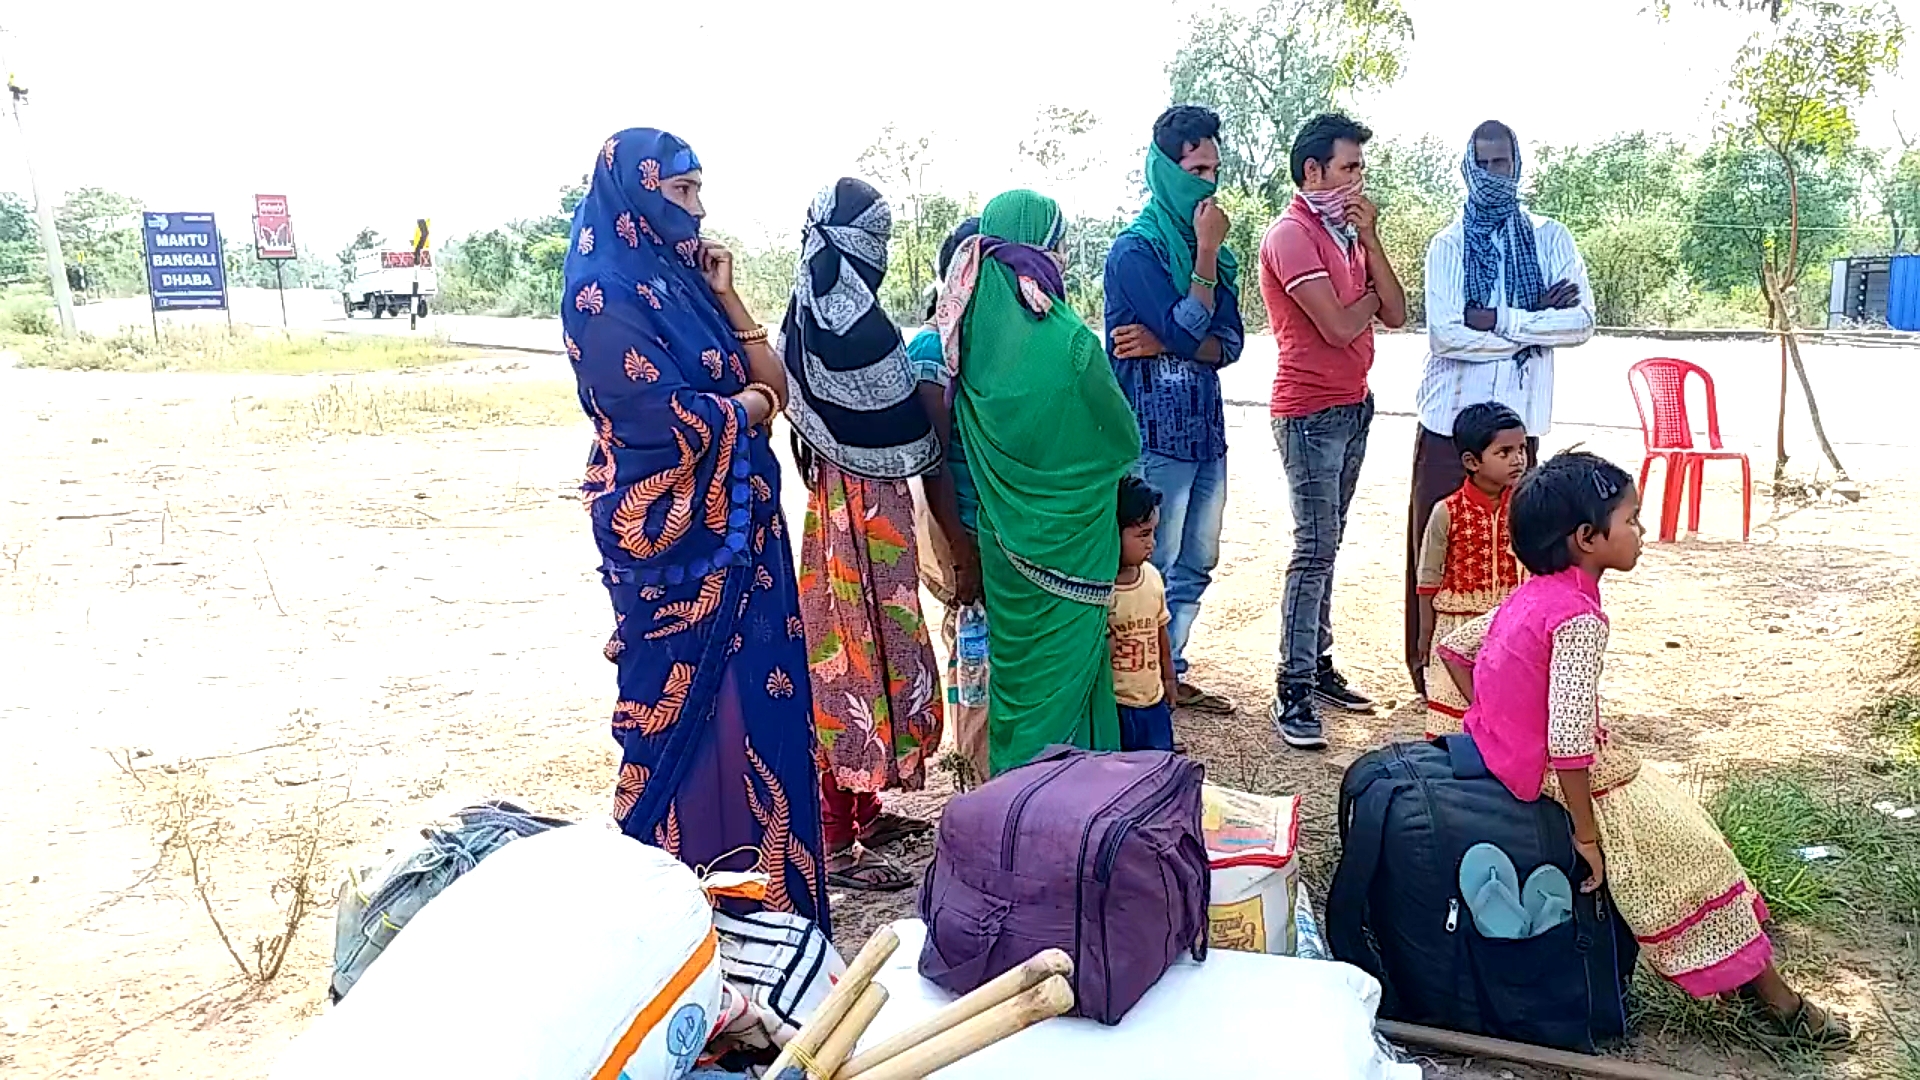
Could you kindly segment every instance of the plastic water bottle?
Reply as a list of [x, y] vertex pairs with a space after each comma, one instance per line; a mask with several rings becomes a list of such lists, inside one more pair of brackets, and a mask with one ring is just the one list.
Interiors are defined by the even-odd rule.
[[988, 698], [988, 652], [989, 644], [987, 619], [984, 607], [977, 602], [960, 609], [956, 638], [958, 698], [960, 704], [969, 707], [985, 706]]

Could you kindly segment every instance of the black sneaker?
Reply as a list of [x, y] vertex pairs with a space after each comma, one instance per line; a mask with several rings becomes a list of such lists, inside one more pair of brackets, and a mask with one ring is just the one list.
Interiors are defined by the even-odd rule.
[[1372, 713], [1375, 704], [1373, 700], [1351, 687], [1345, 678], [1332, 664], [1330, 660], [1321, 660], [1313, 688], [1313, 694], [1316, 699], [1329, 707], [1357, 713]]
[[1320, 749], [1326, 747], [1327, 743], [1320, 720], [1314, 708], [1312, 688], [1304, 684], [1283, 687], [1270, 707], [1270, 719], [1278, 735], [1288, 746], [1300, 749]]

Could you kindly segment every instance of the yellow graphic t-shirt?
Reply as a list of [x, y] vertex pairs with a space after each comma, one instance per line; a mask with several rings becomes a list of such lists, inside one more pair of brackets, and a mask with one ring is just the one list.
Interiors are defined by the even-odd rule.
[[1157, 705], [1165, 696], [1164, 674], [1161, 668], [1160, 640], [1161, 630], [1171, 620], [1166, 605], [1162, 578], [1151, 564], [1142, 564], [1138, 579], [1132, 584], [1117, 584], [1109, 616], [1110, 637], [1115, 697], [1119, 705], [1133, 709]]

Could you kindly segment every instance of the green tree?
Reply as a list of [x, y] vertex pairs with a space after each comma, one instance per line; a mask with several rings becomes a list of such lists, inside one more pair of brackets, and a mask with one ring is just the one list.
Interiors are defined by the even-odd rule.
[[1528, 169], [1530, 208], [1569, 227], [1586, 261], [1594, 296], [1597, 320], [1604, 325], [1640, 325], [1657, 319], [1652, 306], [1672, 293], [1682, 269], [1682, 232], [1673, 225], [1691, 218], [1690, 184], [1695, 163], [1684, 147], [1670, 139], [1639, 132], [1617, 135], [1589, 148], [1540, 148]]
[[0, 192], [0, 285], [44, 280], [45, 268], [32, 211], [21, 198], [10, 192]]
[[144, 293], [146, 284], [143, 240], [140, 225], [141, 203], [131, 197], [92, 186], [67, 193], [55, 214], [55, 224], [65, 259], [86, 269], [90, 293], [96, 296], [129, 296]]
[[1899, 254], [1909, 248], [1920, 252], [1920, 147], [1915, 147], [1910, 139], [1900, 132], [1903, 149], [1880, 176], [1877, 193], [1890, 230], [1889, 251]]
[[920, 295], [934, 274], [928, 247], [936, 249], [944, 233], [936, 235], [925, 219], [925, 170], [933, 161], [930, 136], [904, 134], [889, 122], [858, 158], [858, 163], [887, 197], [893, 214], [893, 236], [890, 246], [889, 273], [882, 287], [882, 306], [897, 320], [911, 320], [917, 313]]
[[1167, 70], [1173, 101], [1211, 107], [1222, 116], [1222, 182], [1263, 196], [1271, 207], [1281, 206], [1291, 187], [1288, 160], [1295, 131], [1303, 121], [1332, 107], [1338, 95], [1387, 85], [1398, 79], [1413, 25], [1400, 0], [1270, 0], [1249, 16], [1221, 6], [1198, 16]]
[[[1781, 260], [1789, 245], [1789, 220], [1793, 215], [1784, 168], [1778, 158], [1755, 146], [1734, 143], [1714, 146], [1701, 156], [1696, 206], [1682, 233], [1682, 257], [1692, 279], [1705, 287], [1725, 291], [1744, 285], [1765, 290], [1769, 272], [1787, 274]], [[1858, 190], [1857, 177], [1838, 160], [1814, 158], [1798, 169], [1798, 220], [1803, 239], [1791, 275], [1796, 281], [1810, 266], [1827, 255], [1830, 242], [1845, 231]]]
[[1380, 140], [1368, 148], [1368, 193], [1380, 208], [1379, 231], [1382, 244], [1406, 291], [1410, 321], [1425, 322], [1424, 275], [1426, 250], [1433, 237], [1460, 211], [1465, 191], [1459, 176], [1460, 154], [1430, 135], [1416, 141]]
[[1728, 140], [1761, 146], [1779, 162], [1784, 176], [1788, 202], [1786, 243], [1764, 254], [1762, 284], [1783, 343], [1776, 448], [1776, 477], [1784, 477], [1788, 458], [1785, 441], [1787, 370], [1789, 359], [1804, 391], [1814, 431], [1829, 461], [1843, 480], [1846, 474], [1827, 437], [1794, 334], [1794, 298], [1805, 262], [1801, 249], [1801, 175], [1813, 162], [1840, 160], [1851, 151], [1857, 132], [1853, 110], [1870, 91], [1876, 76], [1897, 69], [1906, 29], [1897, 11], [1882, 0], [1849, 7], [1831, 1], [1794, 3], [1771, 32], [1755, 34], [1737, 53], [1731, 74]]

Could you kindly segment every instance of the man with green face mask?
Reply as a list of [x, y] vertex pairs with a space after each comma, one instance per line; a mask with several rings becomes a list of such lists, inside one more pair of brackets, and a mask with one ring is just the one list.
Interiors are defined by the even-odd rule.
[[1109, 359], [1139, 423], [1143, 451], [1136, 471], [1163, 497], [1152, 563], [1165, 581], [1172, 658], [1179, 678], [1175, 705], [1230, 712], [1232, 704], [1189, 683], [1184, 650], [1218, 557], [1227, 483], [1225, 430], [1219, 369], [1239, 359], [1244, 334], [1237, 296], [1238, 264], [1224, 244], [1230, 221], [1213, 199], [1220, 162], [1218, 115], [1197, 106], [1174, 106], [1156, 120], [1144, 172], [1152, 196], [1131, 227], [1116, 240], [1105, 263], [1105, 321]]

